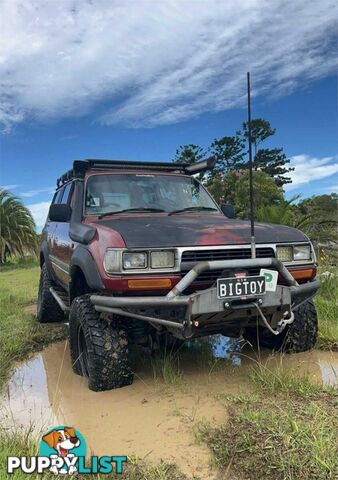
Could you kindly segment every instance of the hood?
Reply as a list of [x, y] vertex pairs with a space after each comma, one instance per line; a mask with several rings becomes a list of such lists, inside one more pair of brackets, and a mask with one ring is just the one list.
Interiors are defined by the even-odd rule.
[[[228, 219], [222, 215], [194, 215], [177, 215], [169, 216], [165, 215], [145, 216], [122, 216], [115, 218], [101, 220], [96, 222], [97, 226], [101, 225], [112, 229], [120, 234], [128, 248], [153, 248], [198, 246], [250, 244], [250, 221]], [[281, 225], [256, 223], [255, 228], [256, 243], [276, 243], [309, 241], [308, 237], [297, 229]]]

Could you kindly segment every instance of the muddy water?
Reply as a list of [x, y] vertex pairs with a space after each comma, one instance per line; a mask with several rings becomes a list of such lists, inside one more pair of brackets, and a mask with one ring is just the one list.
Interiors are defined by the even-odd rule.
[[225, 380], [215, 390], [210, 392], [208, 378], [202, 383], [198, 372], [192, 372], [189, 386], [169, 386], [159, 380], [155, 380], [151, 366], [146, 362], [137, 367], [134, 384], [126, 388], [105, 392], [95, 393], [88, 390], [86, 380], [72, 373], [67, 342], [62, 342], [49, 347], [26, 363], [16, 369], [7, 389], [0, 415], [6, 416], [5, 422], [23, 425], [35, 425], [37, 432], [58, 425], [73, 425], [84, 435], [92, 453], [99, 455], [120, 454], [135, 455], [148, 461], [157, 463], [163, 459], [168, 462], [175, 462], [184, 473], [203, 478], [208, 478], [210, 454], [206, 447], [196, 445], [191, 428], [197, 421], [202, 420], [218, 423], [226, 422], [226, 411], [214, 397], [214, 392], [224, 390]]
[[[67, 342], [54, 344], [16, 369], [1, 402], [0, 421], [11, 424], [34, 425], [37, 433], [57, 425], [70, 425], [76, 427], [85, 437], [92, 453], [99, 455], [126, 454], [146, 458], [148, 462], [156, 463], [162, 460], [176, 463], [183, 472], [196, 478], [213, 478], [210, 472], [210, 454], [206, 447], [196, 444], [192, 431], [198, 421], [205, 420], [215, 424], [226, 422], [226, 410], [216, 398], [219, 393], [238, 393], [251, 388], [247, 378], [248, 368], [257, 360], [257, 354], [249, 349], [241, 349], [238, 343], [222, 337], [216, 339], [210, 347], [193, 344], [181, 354], [179, 367], [184, 380], [182, 384], [169, 385], [155, 378], [153, 369], [149, 360], [141, 358], [136, 362], [134, 384], [126, 388], [105, 392], [95, 393], [88, 390], [86, 380], [72, 373]], [[329, 385], [338, 385], [338, 353], [314, 351], [283, 357], [283, 365], [298, 372], [307, 372], [317, 381]], [[260, 361], [268, 361], [271, 367], [280, 363], [280, 356], [263, 353]]]
[[233, 365], [240, 366], [246, 371], [253, 364], [261, 363], [271, 370], [277, 367], [281, 367], [301, 375], [309, 375], [313, 382], [327, 386], [338, 387], [338, 352], [323, 351], [317, 350], [290, 355], [274, 353], [265, 349], [259, 353], [246, 345], [242, 346], [239, 341], [216, 335], [211, 344], [212, 352], [215, 358], [221, 358], [230, 360]]

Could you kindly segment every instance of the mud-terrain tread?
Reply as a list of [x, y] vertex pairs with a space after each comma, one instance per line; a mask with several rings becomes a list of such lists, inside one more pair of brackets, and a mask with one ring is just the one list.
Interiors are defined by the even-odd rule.
[[50, 278], [47, 269], [46, 264], [43, 264], [41, 269], [39, 287], [38, 299], [37, 314], [36, 318], [39, 323], [51, 323], [60, 322], [64, 321], [64, 313], [50, 292], [49, 288], [54, 286], [54, 284]]
[[318, 333], [318, 321], [316, 309], [314, 302], [311, 299], [305, 302], [294, 312], [295, 318], [294, 322], [288, 327], [288, 331], [285, 340], [285, 346], [284, 351], [288, 353], [295, 353], [307, 351], [313, 348], [316, 344]]
[[[299, 308], [294, 311], [295, 318], [293, 323], [285, 328], [285, 329], [279, 336], [274, 336], [265, 329], [260, 329], [259, 334], [259, 342], [261, 346], [288, 353], [298, 353], [307, 351], [313, 348], [316, 344], [318, 332], [318, 322], [316, 308], [312, 300], [308, 300], [302, 304]], [[252, 343], [257, 345], [257, 333], [256, 329], [251, 329], [245, 333], [244, 337]]]
[[121, 387], [132, 384], [133, 380], [133, 374], [130, 368], [129, 359], [128, 339], [125, 330], [119, 326], [118, 321], [102, 319], [100, 315], [94, 308], [90, 300], [90, 295], [88, 294], [75, 298], [71, 306], [69, 318], [69, 326], [71, 358], [74, 372], [83, 375], [82, 369], [79, 360], [79, 354], [77, 341], [78, 329], [80, 324], [84, 333], [88, 355], [88, 368], [89, 372], [88, 385], [89, 389], [95, 391], [103, 391]]

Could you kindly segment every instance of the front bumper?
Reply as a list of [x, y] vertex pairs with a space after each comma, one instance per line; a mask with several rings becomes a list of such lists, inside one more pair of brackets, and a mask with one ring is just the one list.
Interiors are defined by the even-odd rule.
[[[96, 310], [149, 322], [155, 326], [163, 326], [174, 333], [181, 332], [181, 336], [186, 337], [224, 327], [242, 319], [250, 318], [257, 315], [256, 307], [259, 303], [259, 309], [265, 316], [270, 318], [278, 312], [277, 317], [280, 318], [295, 309], [302, 303], [316, 294], [321, 285], [318, 279], [299, 285], [282, 263], [273, 257], [265, 259], [228, 260], [201, 262], [194, 266], [166, 296], [143, 296], [131, 297], [92, 295], [91, 300]], [[201, 273], [210, 270], [238, 270], [252, 267], [261, 268], [271, 268], [278, 271], [286, 285], [277, 285], [276, 291], [268, 292], [258, 297], [248, 297], [244, 299], [225, 300], [217, 298], [217, 289], [214, 287], [187, 295], [183, 295], [184, 291], [192, 284]]]

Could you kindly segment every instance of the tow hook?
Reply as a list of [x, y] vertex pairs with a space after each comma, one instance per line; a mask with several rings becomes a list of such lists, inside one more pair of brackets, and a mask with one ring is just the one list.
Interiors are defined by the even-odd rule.
[[[271, 327], [262, 311], [257, 302], [253, 302], [263, 322], [266, 327], [272, 334], [277, 335], [278, 335], [285, 329], [286, 325], [291, 324], [294, 320], [294, 315], [290, 307], [290, 309], [289, 313], [288, 311], [284, 312], [284, 318], [283, 318], [278, 322], [276, 330]], [[289, 318], [285, 317], [289, 314]]]
[[[278, 322], [277, 330], [280, 332], [283, 331], [286, 326], [287, 325], [293, 323], [294, 319], [294, 313], [293, 313], [290, 308], [290, 312], [286, 311], [283, 315], [285, 317]], [[289, 318], [285, 318], [288, 314], [289, 314]]]

